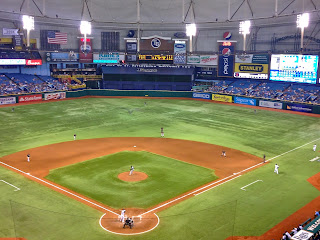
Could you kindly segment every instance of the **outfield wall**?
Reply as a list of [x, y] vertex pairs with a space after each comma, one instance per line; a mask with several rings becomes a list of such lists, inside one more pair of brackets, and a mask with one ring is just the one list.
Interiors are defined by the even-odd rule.
[[271, 108], [309, 113], [320, 114], [320, 105], [315, 105], [303, 103], [289, 102], [259, 98], [252, 98], [244, 96], [239, 96], [217, 93], [182, 91], [168, 91], [146, 90], [116, 90], [94, 89], [84, 89], [86, 90], [72, 91], [65, 92], [67, 91], [45, 93], [29, 94], [14, 96], [0, 97], [0, 105], [12, 104], [19, 103], [36, 102], [50, 100], [55, 100], [69, 98], [74, 98], [90, 96], [113, 97], [155, 97], [178, 98], [183, 98], [198, 99], [211, 100], [220, 102], [233, 103], [237, 104]]

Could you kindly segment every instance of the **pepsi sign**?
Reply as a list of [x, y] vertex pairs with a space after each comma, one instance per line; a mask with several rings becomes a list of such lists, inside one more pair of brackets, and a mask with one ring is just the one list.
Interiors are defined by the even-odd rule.
[[231, 39], [232, 35], [231, 32], [226, 32], [223, 34], [223, 38], [227, 40]]
[[218, 76], [221, 77], [233, 77], [234, 61], [235, 58], [234, 53], [234, 46], [227, 46], [219, 45], [219, 50], [218, 69]]

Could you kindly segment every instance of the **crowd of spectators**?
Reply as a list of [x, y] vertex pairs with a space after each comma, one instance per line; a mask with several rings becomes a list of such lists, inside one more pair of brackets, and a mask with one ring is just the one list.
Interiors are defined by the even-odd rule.
[[[303, 227], [307, 225], [313, 219], [309, 218], [304, 223], [300, 224], [298, 225], [300, 226], [294, 227], [289, 233], [288, 231], [284, 232], [280, 240], [287, 240], [292, 239], [292, 235], [293, 236], [299, 232], [299, 231], [303, 229]], [[316, 240], [320, 239], [320, 237], [318, 233], [312, 237], [312, 240]], [[314, 215], [314, 219], [318, 218], [320, 214], [319, 215], [319, 211], [316, 210]]]
[[200, 83], [207, 87], [203, 90], [206, 92], [212, 92], [246, 96], [251, 97], [256, 97], [261, 98], [304, 103], [316, 104], [320, 104], [320, 86], [308, 84], [291, 83], [273, 82], [269, 81], [247, 80], [217, 80], [211, 82], [209, 86], [204, 82]]
[[42, 79], [40, 76], [38, 77], [30, 75], [26, 79], [26, 75], [20, 75], [22, 76], [17, 75], [9, 77], [3, 74], [0, 74], [0, 95], [5, 95], [22, 94], [29, 93], [50, 92], [60, 90], [68, 90], [67, 84], [59, 82], [57, 79], [52, 78], [48, 78]]

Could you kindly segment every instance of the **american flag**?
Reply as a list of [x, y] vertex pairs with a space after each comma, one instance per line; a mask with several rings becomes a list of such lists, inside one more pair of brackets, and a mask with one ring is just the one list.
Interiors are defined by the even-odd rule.
[[48, 43], [57, 44], [67, 44], [67, 33], [63, 33], [59, 32], [50, 31], [47, 33]]

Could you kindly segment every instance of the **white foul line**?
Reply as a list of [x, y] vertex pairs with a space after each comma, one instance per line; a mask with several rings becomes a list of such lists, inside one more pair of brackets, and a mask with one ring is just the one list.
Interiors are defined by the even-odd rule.
[[320, 138], [316, 139], [300, 146], [286, 152], [272, 158], [266, 161], [266, 162], [269, 161], [270, 161], [281, 156], [291, 152], [295, 150], [303, 147], [309, 144], [315, 142], [313, 141], [318, 141]]
[[27, 175], [28, 176], [46, 184], [62, 191], [66, 193], [91, 204], [104, 210], [114, 214], [116, 215], [120, 215], [108, 209], [93, 202], [75, 194], [68, 191], [53, 184], [42, 179], [25, 172], [21, 170], [11, 166], [5, 163], [0, 161], [0, 163], [15, 170]]
[[13, 191], [18, 191], [21, 189], [3, 180], [0, 180], [1, 181], [17, 189]]
[[237, 177], [230, 179], [218, 185], [212, 187], [202, 192], [195, 194], [196, 195], [194, 196], [199, 195], [216, 187], [220, 186], [225, 183], [235, 179], [242, 176], [243, 175], [238, 175]]
[[[198, 195], [201, 193], [195, 194], [194, 193], [199, 191], [210, 186], [225, 180], [235, 175], [239, 174], [248, 170], [252, 168], [254, 168], [264, 163], [262, 163], [262, 162], [255, 165], [245, 169], [239, 172], [224, 178], [224, 179], [219, 180], [201, 188], [190, 193], [173, 200], [169, 202], [154, 208], [140, 215], [142, 215], [154, 211], [167, 205], [171, 203], [181, 199], [192, 194], [197, 195]], [[320, 138], [314, 140], [300, 146], [286, 152], [269, 159], [265, 161], [268, 162], [274, 159], [284, 155], [298, 149], [303, 147], [309, 144], [319, 140]], [[215, 187], [219, 186], [224, 183], [224, 182], [215, 186]], [[204, 192], [209, 190], [213, 188], [211, 188], [204, 191]], [[240, 177], [241, 175], [237, 176]], [[233, 179], [235, 179], [234, 177]], [[230, 180], [232, 180], [231, 178]]]
[[239, 189], [246, 191], [244, 188], [246, 188], [246, 187], [251, 185], [257, 182], [261, 181], [264, 182], [261, 180], [257, 180]]
[[318, 160], [319, 158], [320, 157], [316, 157], [310, 160], [308, 160], [312, 162]]

